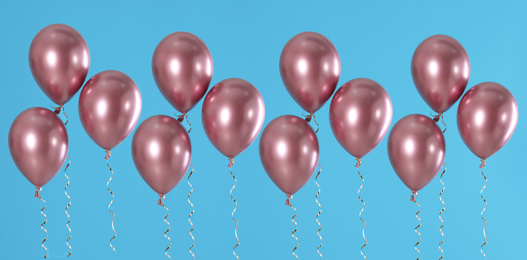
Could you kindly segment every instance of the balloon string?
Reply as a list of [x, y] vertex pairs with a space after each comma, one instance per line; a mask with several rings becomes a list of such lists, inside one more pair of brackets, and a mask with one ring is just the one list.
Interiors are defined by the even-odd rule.
[[485, 184], [481, 190], [480, 194], [481, 198], [485, 204], [485, 206], [482, 211], [481, 213], [481, 217], [482, 219], [485, 223], [483, 229], [483, 233], [485, 240], [485, 242], [481, 245], [481, 249], [480, 250], [484, 257], [486, 258], [486, 255], [483, 250], [483, 246], [485, 246], [488, 242], [488, 240], [486, 234], [486, 230], [487, 220], [483, 217], [483, 213], [484, 213], [487, 207], [487, 203], [485, 199], [482, 194], [487, 185], [488, 181], [483, 171], [483, 167], [484, 168], [486, 164], [486, 160], [485, 159], [481, 159], [482, 164], [481, 164], [480, 168], [482, 169], [482, 175], [485, 181]]
[[36, 185], [37, 190], [36, 197], [38, 197], [44, 204], [43, 208], [41, 209], [41, 213], [44, 217], [45, 219], [43, 223], [41, 225], [41, 229], [46, 233], [46, 237], [43, 240], [41, 244], [42, 244], [42, 246], [46, 252], [46, 255], [42, 258], [47, 258], [48, 254], [48, 250], [46, 246], [43, 244], [47, 241], [48, 237], [48, 232], [44, 227], [44, 226], [47, 222], [47, 216], [44, 212], [44, 211], [46, 207], [46, 202], [41, 196], [38, 192], [38, 191], [42, 192], [42, 188], [37, 186]]
[[363, 238], [365, 242], [361, 247], [361, 254], [365, 260], [367, 258], [363, 252], [362, 251], [365, 246], [367, 246], [368, 241], [367, 240], [365, 236], [365, 232], [366, 222], [362, 217], [362, 214], [365, 208], [365, 203], [361, 196], [360, 197], [360, 192], [364, 185], [364, 179], [359, 170], [360, 165], [362, 164], [362, 159], [360, 158], [356, 158], [357, 162], [356, 166], [357, 168], [357, 172], [362, 181], [362, 183], [358, 190], [357, 194], [359, 199], [363, 205], [363, 206], [359, 213], [359, 217], [360, 219], [363, 223], [363, 227], [362, 232]]
[[189, 133], [191, 132], [191, 125], [188, 119], [188, 115], [186, 113], [179, 115], [178, 116], [175, 112], [174, 114], [177, 118], [177, 120], [181, 123], [185, 119], [187, 123], [189, 126], [189, 130], [186, 132]]
[[165, 196], [161, 194], [159, 194], [160, 198], [159, 201], [160, 201], [159, 205], [161, 205], [167, 211], [167, 215], [164, 217], [164, 221], [168, 226], [167, 230], [164, 233], [164, 237], [168, 239], [169, 240], [169, 244], [165, 250], [165, 255], [170, 259], [171, 259], [170, 255], [166, 252], [170, 249], [171, 245], [171, 240], [169, 236], [167, 236], [167, 233], [170, 231], [171, 227], [170, 223], [166, 220], [169, 216], [169, 210], [164, 204], [161, 200], [161, 197], [164, 201], [165, 200]]
[[445, 210], [446, 209], [445, 204], [441, 196], [442, 196], [443, 193], [445, 189], [445, 185], [442, 179], [443, 179], [443, 176], [447, 170], [447, 167], [445, 163], [443, 161], [444, 169], [440, 176], [440, 181], [443, 187], [439, 194], [439, 198], [441, 202], [443, 205], [443, 207], [439, 213], [439, 218], [441, 222], [441, 225], [439, 229], [442, 236], [442, 240], [439, 244], [439, 248], [442, 254], [439, 260], [442, 260], [444, 257], [444, 252], [441, 246], [444, 242], [445, 237], [443, 232], [442, 229], [444, 226], [444, 222], [441, 216], [442, 214]]
[[317, 126], [317, 131], [316, 129], [315, 133], [318, 133], [319, 129], [319, 125], [317, 121], [316, 120], [314, 113], [313, 113], [306, 115], [303, 113], [302, 114], [303, 117], [304, 115], [306, 123], [311, 121], [312, 118], [314, 122]]
[[192, 233], [193, 229], [194, 231], [194, 226], [192, 221], [191, 220], [192, 215], [193, 217], [194, 211], [194, 206], [190, 199], [190, 197], [193, 191], [193, 187], [190, 182], [190, 178], [192, 175], [194, 171], [194, 168], [192, 164], [190, 164], [192, 168], [192, 169], [188, 176], [188, 184], [190, 187], [190, 191], [188, 195], [188, 202], [192, 208], [192, 209], [188, 217], [188, 220], [191, 226], [191, 228], [189, 232], [191, 239], [192, 237], [193, 243], [190, 247], [189, 250], [190, 253], [193, 257], [195, 260], [195, 256], [193, 252], [192, 253], [192, 249], [195, 245], [195, 239]]
[[[419, 240], [415, 245], [415, 249], [418, 253], [419, 255], [417, 259], [418, 260], [420, 259], [420, 251], [417, 247], [420, 243], [422, 240], [421, 234], [418, 230], [418, 229], [421, 225], [421, 219], [418, 215], [421, 211], [421, 205], [414, 199], [414, 203], [419, 207], [419, 210], [415, 213], [416, 217], [419, 221], [419, 224], [415, 227], [415, 231], [419, 236]], [[415, 194], [414, 198], [415, 198], [417, 198], [418, 194], [416, 191]]]
[[62, 110], [63, 113], [66, 118], [66, 123], [65, 121], [64, 125], [67, 125], [68, 121], [68, 117], [64, 110], [64, 108], [61, 104], [61, 106], [56, 107], [50, 106], [54, 109], [54, 113], [58, 115], [59, 115], [61, 110]]
[[[298, 230], [298, 223], [294, 220], [297, 215], [296, 212], [297, 211], [296, 208], [291, 205], [288, 205], [294, 210], [294, 214], [292, 218], [291, 217], [291, 221], [295, 224], [296, 228], [292, 231], [292, 236], [297, 242], [296, 246], [293, 248], [292, 253], [297, 259], [299, 258], [297, 254], [295, 252], [299, 246], [299, 239], [294, 235]], [[291, 196], [289, 196], [290, 200], [293, 200], [293, 197]]]
[[440, 122], [438, 121], [441, 120], [445, 128], [444, 128], [442, 132], [445, 133], [447, 128], [446, 128], [447, 126], [444, 120], [444, 118], [442, 114], [433, 115], [431, 112], [431, 116], [432, 116], [434, 121], [436, 122]]
[[323, 259], [323, 255], [321, 254], [320, 249], [322, 246], [323, 240], [321, 234], [320, 236], [321, 229], [322, 231], [321, 224], [318, 219], [322, 212], [322, 207], [320, 203], [317, 199], [321, 191], [320, 185], [318, 184], [317, 179], [321, 172], [321, 168], [320, 164], [318, 164], [319, 170], [315, 178], [315, 183], [318, 187], [318, 190], [316, 194], [315, 199], [316, 202], [320, 208], [320, 210], [317, 214], [316, 217], [316, 221], [319, 226], [319, 229], [317, 230], [317, 234], [320, 240], [321, 241], [319, 246], [317, 248], [317, 252], [322, 259]]
[[232, 193], [234, 189], [236, 186], [237, 180], [234, 175], [232, 171], [232, 167], [234, 163], [234, 159], [233, 158], [229, 158], [230, 164], [229, 162], [230, 173], [234, 180], [234, 184], [231, 189], [230, 191], [230, 195], [232, 200], [235, 204], [235, 207], [231, 214], [232, 219], [236, 224], [234, 233], [237, 240], [237, 244], [233, 247], [233, 255], [239, 260], [239, 258], [237, 254], [235, 253], [235, 249], [240, 245], [240, 241], [237, 234], [238, 222], [234, 217], [234, 213], [236, 212], [237, 208], [237, 202], [233, 196]]
[[67, 183], [65, 187], [65, 194], [68, 199], [68, 203], [66, 207], [65, 208], [65, 213], [68, 218], [66, 225], [67, 228], [70, 233], [70, 236], [67, 238], [66, 243], [70, 251], [67, 255], [67, 257], [71, 256], [72, 252], [72, 248], [69, 243], [69, 239], [70, 240], [72, 236], [72, 232], [70, 227], [69, 226], [71, 219], [69, 214], [67, 210], [71, 205], [71, 199], [67, 192], [67, 189], [70, 184], [70, 180], [66, 172], [71, 162], [69, 156], [67, 156], [68, 160], [68, 163], [65, 168], [64, 173], [64, 174], [67, 179]]
[[113, 193], [110, 189], [109, 187], [109, 183], [112, 181], [114, 173], [108, 162], [109, 156], [110, 158], [111, 152], [108, 150], [106, 150], [107, 155], [106, 155], [105, 159], [107, 160], [107, 165], [111, 173], [111, 175], [108, 181], [107, 182], [107, 189], [110, 194], [112, 197], [112, 198], [108, 206], [109, 212], [113, 215], [112, 222], [112, 229], [114, 233], [114, 235], [110, 240], [110, 246], [114, 251], [116, 254], [116, 250], [114, 247], [111, 242], [115, 239], [117, 235], [114, 226], [115, 214], [111, 209], [111, 205], [112, 205], [114, 201], [114, 197], [115, 197]]

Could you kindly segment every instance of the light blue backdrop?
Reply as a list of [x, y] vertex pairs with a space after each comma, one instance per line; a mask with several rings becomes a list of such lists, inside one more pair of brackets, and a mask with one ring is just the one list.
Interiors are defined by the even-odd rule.
[[[103, 70], [120, 70], [133, 78], [141, 90], [143, 105], [140, 121], [157, 114], [173, 115], [174, 110], [163, 98], [155, 85], [151, 72], [151, 56], [158, 42], [173, 31], [189, 31], [200, 37], [209, 47], [214, 59], [213, 84], [230, 77], [240, 77], [253, 83], [264, 97], [266, 108], [265, 124], [283, 114], [300, 115], [302, 111], [283, 87], [278, 70], [279, 55], [286, 42], [297, 33], [308, 30], [322, 33], [332, 41], [338, 50], [342, 61], [342, 73], [339, 85], [358, 77], [372, 78], [384, 86], [392, 98], [394, 109], [392, 125], [407, 114], [432, 112], [414, 88], [410, 72], [410, 59], [420, 41], [434, 34], [448, 34], [461, 42], [469, 54], [472, 71], [468, 87], [484, 81], [496, 81], [507, 87], [516, 98], [520, 109], [520, 121], [512, 138], [502, 150], [490, 158], [485, 169], [490, 183], [484, 194], [489, 204], [486, 212], [488, 244], [485, 249], [489, 259], [524, 259], [527, 227], [525, 219], [526, 182], [524, 148], [526, 144], [526, 124], [522, 112], [526, 103], [527, 68], [525, 3], [484, 1], [434, 1], [292, 1], [202, 1], [2, 1], [0, 8], [0, 61], [2, 106], [0, 134], [1, 175], [0, 184], [0, 259], [40, 259], [44, 254], [40, 244], [45, 234], [39, 229], [43, 218], [40, 214], [41, 202], [33, 196], [34, 188], [18, 171], [10, 157], [7, 145], [8, 128], [17, 114], [32, 106], [50, 107], [52, 103], [38, 88], [30, 73], [27, 58], [30, 41], [41, 28], [53, 23], [65, 23], [77, 29], [84, 37], [90, 49], [91, 63], [88, 78]], [[163, 259], [167, 241], [163, 236], [165, 211], [157, 205], [157, 196], [143, 181], [134, 167], [130, 153], [131, 137], [114, 149], [110, 163], [116, 173], [111, 188], [115, 194], [114, 202], [117, 256], [109, 247], [111, 215], [106, 208], [111, 198], [106, 189], [106, 182], [110, 176], [104, 160], [104, 151], [93, 143], [83, 130], [77, 112], [78, 93], [67, 105], [71, 166], [68, 170], [71, 180], [69, 191], [72, 198], [71, 217], [73, 259]], [[259, 160], [257, 140], [237, 158], [233, 169], [239, 181], [234, 193], [239, 205], [236, 217], [240, 223], [238, 232], [242, 244], [236, 250], [241, 259], [294, 259], [290, 252], [296, 243], [290, 236], [294, 226], [291, 222], [292, 210], [284, 205], [285, 197], [266, 175]], [[414, 245], [418, 238], [414, 231], [416, 206], [409, 201], [410, 193], [392, 170], [387, 155], [385, 138], [376, 149], [365, 157], [361, 170], [367, 182], [361, 194], [367, 203], [363, 217], [367, 220], [366, 234], [369, 244], [364, 250], [369, 259], [416, 259]], [[236, 244], [231, 213], [234, 205], [228, 194], [233, 182], [227, 167], [228, 162], [209, 142], [201, 127], [201, 102], [189, 114], [192, 125], [193, 162], [196, 171], [192, 178], [196, 245], [194, 249], [197, 259], [234, 259], [231, 248]], [[363, 242], [358, 214], [361, 204], [356, 195], [360, 180], [354, 167], [355, 160], [339, 146], [329, 127], [327, 103], [316, 115], [320, 125], [319, 138], [323, 171], [319, 179], [322, 191], [319, 197], [324, 209], [320, 218], [324, 243], [321, 249], [325, 259], [362, 259], [359, 252]], [[445, 176], [445, 259], [483, 259], [478, 247], [484, 242], [480, 213], [483, 207], [479, 192], [484, 183], [477, 158], [465, 147], [458, 133], [456, 123], [456, 105], [445, 114], [448, 170]], [[49, 259], [64, 258], [68, 251], [65, 242], [67, 237], [64, 188], [66, 181], [62, 171], [44, 187], [43, 195], [47, 202]], [[297, 252], [301, 259], [318, 259], [315, 215], [319, 209], [314, 200], [317, 189], [313, 179], [293, 197], [298, 213], [300, 247]], [[173, 259], [192, 259], [188, 251], [190, 244], [187, 195], [189, 188], [184, 181], [167, 195], [166, 204], [170, 209], [172, 247], [169, 251]], [[418, 194], [422, 207], [422, 259], [438, 259], [440, 235], [438, 214], [442, 206], [438, 197], [441, 186], [438, 177]]]

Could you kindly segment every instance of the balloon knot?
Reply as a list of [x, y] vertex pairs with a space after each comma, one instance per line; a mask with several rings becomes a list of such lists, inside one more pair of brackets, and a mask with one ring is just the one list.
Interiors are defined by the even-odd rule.
[[158, 194], [159, 196], [158, 205], [160, 206], [164, 206], [163, 202], [162, 201], [163, 195], [162, 194]]
[[39, 186], [35, 186], [36, 190], [35, 192], [35, 196], [36, 198], [40, 198], [40, 194], [39, 193], [40, 187]]
[[105, 160], [109, 160], [109, 159], [111, 155], [111, 151], [109, 150], [105, 150], [106, 153]]
[[290, 199], [291, 195], [290, 194], [286, 194], [287, 196], [286, 202], [285, 205], [287, 206], [291, 206]]
[[183, 122], [185, 115], [186, 114], [183, 114], [178, 116], [177, 121], [181, 122], [179, 123]]
[[54, 113], [58, 115], [59, 113], [60, 115], [60, 112], [63, 107], [61, 106], [57, 107], [56, 107], [54, 111]]
[[356, 158], [357, 162], [358, 163], [354, 166], [357, 168], [359, 168], [360, 167], [362, 163], [362, 159], [360, 158]]
[[415, 202], [416, 202], [415, 197], [416, 191], [413, 191], [412, 189], [412, 193], [410, 201]]
[[306, 122], [310, 122], [313, 116], [313, 114], [310, 114], [306, 116], [305, 120]]
[[441, 118], [441, 114], [437, 114], [439, 115], [435, 115], [433, 119], [435, 122], [439, 122], [440, 118]]
[[486, 164], [487, 163], [485, 159], [481, 159], [481, 165], [479, 166], [482, 170], [485, 166]]
[[234, 158], [228, 158], [229, 162], [228, 167], [231, 168], [232, 168], [233, 165], [235, 161]]

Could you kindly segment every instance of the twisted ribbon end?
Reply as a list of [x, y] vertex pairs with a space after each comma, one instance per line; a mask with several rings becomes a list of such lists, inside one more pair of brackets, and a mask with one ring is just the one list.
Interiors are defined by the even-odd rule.
[[106, 155], [104, 159], [108, 161], [111, 155], [111, 151], [108, 149], [106, 150], [105, 151]]
[[162, 199], [164, 195], [162, 194], [158, 194], [159, 196], [158, 204], [159, 206], [163, 206], [164, 208], [164, 203], [163, 205]]
[[291, 206], [290, 200], [291, 194], [287, 194], [286, 193], [287, 197], [285, 205], [287, 206]]
[[228, 167], [231, 168], [232, 168], [235, 161], [234, 158], [230, 157], [228, 158], [229, 162]]
[[359, 157], [360, 158], [356, 158], [357, 162], [358, 163], [354, 166], [357, 168], [359, 168], [360, 167], [362, 163], [362, 159]]
[[412, 202], [416, 202], [415, 197], [416, 191], [413, 191], [412, 189], [412, 193], [410, 201]]
[[35, 186], [36, 190], [35, 192], [35, 196], [34, 197], [38, 198], [42, 198], [41, 197], [39, 193], [40, 187], [39, 186]]
[[487, 163], [485, 159], [481, 159], [481, 165], [479, 166], [482, 170], [486, 165], [486, 163]]

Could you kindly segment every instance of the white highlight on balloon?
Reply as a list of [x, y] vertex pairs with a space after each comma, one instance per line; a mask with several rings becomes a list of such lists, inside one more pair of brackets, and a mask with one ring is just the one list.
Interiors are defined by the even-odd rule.
[[405, 148], [406, 153], [410, 154], [414, 153], [415, 149], [415, 145], [413, 141], [411, 140], [407, 140], [404, 145], [404, 150]]
[[160, 147], [158, 143], [156, 142], [151, 142], [149, 146], [149, 150], [150, 154], [151, 154], [155, 157], [157, 157], [159, 155], [160, 151]]
[[57, 56], [55, 52], [48, 52], [47, 57], [46, 56], [47, 60], [47, 61], [49, 65], [54, 66], [57, 64]]
[[297, 66], [298, 66], [298, 70], [303, 74], [307, 74], [308, 69], [308, 65], [306, 60], [305, 59], [301, 59], [300, 61], [299, 59]]
[[97, 104], [97, 114], [102, 117], [105, 115], [108, 108], [107, 103], [104, 101], [99, 101]]
[[287, 147], [286, 143], [282, 141], [283, 142], [279, 142], [277, 147], [277, 151], [279, 155], [280, 156], [282, 157], [287, 155]]
[[179, 73], [180, 69], [180, 64], [178, 60], [176, 59], [172, 59], [174, 60], [171, 60], [170, 64], [170, 68], [172, 73]]
[[29, 134], [26, 138], [26, 142], [27, 146], [31, 149], [34, 149], [36, 146], [36, 138], [34, 134]]
[[430, 73], [435, 76], [436, 75], [438, 74], [439, 70], [439, 66], [437, 62], [438, 61], [431, 61], [428, 68]]

